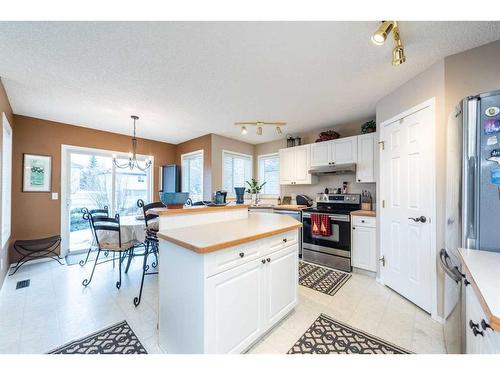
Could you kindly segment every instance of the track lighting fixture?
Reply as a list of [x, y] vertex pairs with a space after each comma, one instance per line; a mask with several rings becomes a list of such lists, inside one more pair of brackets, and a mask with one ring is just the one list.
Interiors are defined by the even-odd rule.
[[280, 136], [283, 134], [282, 129], [283, 126], [286, 126], [286, 122], [272, 122], [256, 121], [253, 121], [249, 122], [235, 122], [235, 126], [237, 126], [241, 127], [241, 134], [246, 135], [248, 132], [247, 126], [254, 126], [258, 129], [256, 129], [256, 134], [260, 136], [261, 135], [263, 134], [263, 129], [267, 126], [271, 126], [275, 127], [276, 133], [276, 134]]
[[403, 46], [400, 37], [399, 27], [398, 26], [397, 21], [383, 21], [371, 38], [372, 42], [377, 45], [383, 45], [391, 31], [393, 32], [393, 35], [395, 46], [393, 50], [393, 56], [392, 63], [394, 66], [399, 65], [405, 62], [406, 58]]

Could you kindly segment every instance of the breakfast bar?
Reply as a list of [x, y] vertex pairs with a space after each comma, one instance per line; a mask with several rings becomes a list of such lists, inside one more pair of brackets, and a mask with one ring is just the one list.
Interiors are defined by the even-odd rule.
[[224, 207], [199, 207], [173, 210], [159, 209], [155, 212], [159, 215], [160, 262], [159, 281], [159, 345], [167, 353], [177, 354], [186, 353], [242, 353], [283, 319], [297, 305], [298, 265], [298, 243], [300, 222], [288, 216], [263, 213], [248, 212], [248, 205], [229, 205]]

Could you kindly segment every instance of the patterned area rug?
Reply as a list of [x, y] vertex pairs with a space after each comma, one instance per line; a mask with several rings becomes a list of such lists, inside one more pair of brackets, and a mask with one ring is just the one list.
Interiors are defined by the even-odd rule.
[[333, 319], [327, 315], [321, 314], [289, 351], [288, 354], [408, 354], [412, 353], [404, 349], [365, 332], [352, 327]]
[[147, 352], [131, 328], [125, 320], [119, 323], [104, 329], [85, 337], [71, 342], [48, 353], [49, 354], [147, 354]]
[[301, 285], [315, 290], [329, 295], [333, 295], [347, 282], [351, 275], [347, 273], [315, 265], [300, 261], [299, 264], [299, 284]]

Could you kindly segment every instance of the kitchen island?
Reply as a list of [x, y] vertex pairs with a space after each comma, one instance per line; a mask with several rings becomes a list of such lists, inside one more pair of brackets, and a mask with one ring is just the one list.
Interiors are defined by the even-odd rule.
[[159, 211], [160, 266], [159, 277], [159, 345], [167, 353], [242, 353], [287, 315], [297, 305], [298, 265], [298, 240], [301, 223], [288, 216], [249, 212], [247, 205], [216, 208], [197, 208], [173, 213], [168, 210]]

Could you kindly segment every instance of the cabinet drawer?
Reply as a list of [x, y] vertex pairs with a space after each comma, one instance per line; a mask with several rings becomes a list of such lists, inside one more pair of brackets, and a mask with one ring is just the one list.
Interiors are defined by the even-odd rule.
[[212, 252], [206, 256], [205, 268], [206, 276], [208, 277], [238, 266], [255, 259], [262, 255], [262, 241], [260, 240], [236, 246], [224, 250]]
[[375, 227], [376, 227], [376, 218], [372, 217], [360, 216], [352, 216], [352, 225], [355, 226]]
[[288, 232], [277, 235], [263, 239], [262, 242], [263, 246], [262, 251], [262, 255], [266, 255], [285, 248], [298, 242], [298, 230], [295, 230]]

